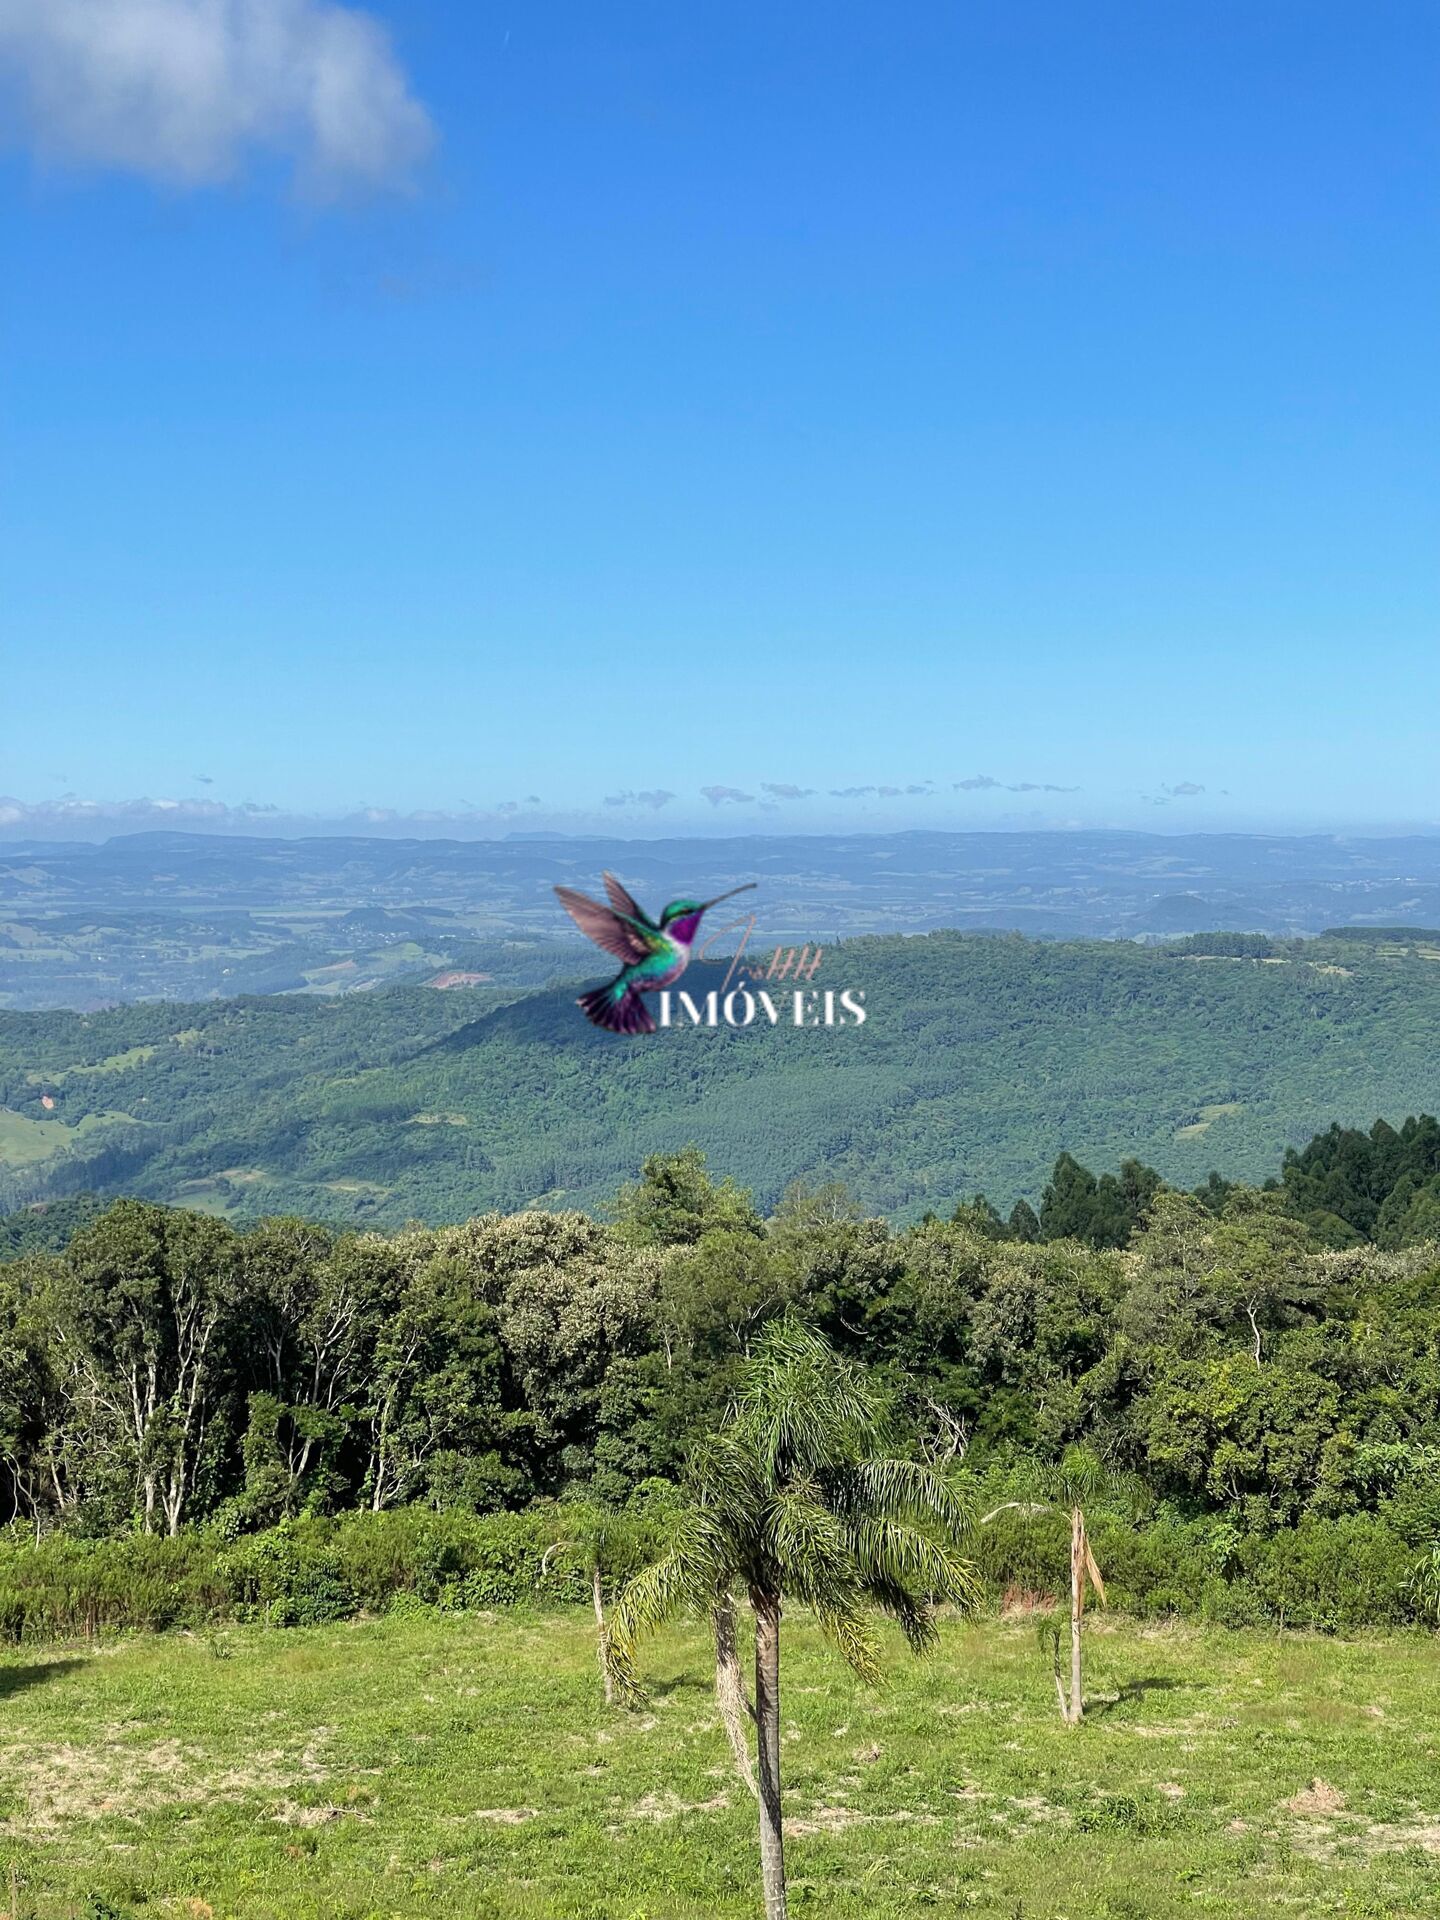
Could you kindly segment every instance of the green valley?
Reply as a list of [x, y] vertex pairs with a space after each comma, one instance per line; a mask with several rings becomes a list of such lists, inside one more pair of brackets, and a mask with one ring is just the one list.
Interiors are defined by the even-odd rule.
[[[864, 1208], [905, 1220], [984, 1190], [999, 1205], [1036, 1200], [1057, 1153], [1079, 1142], [1092, 1166], [1138, 1157], [1176, 1184], [1272, 1176], [1284, 1151], [1327, 1126], [1434, 1109], [1440, 1099], [1440, 963], [1429, 937], [1201, 935], [1165, 946], [941, 933], [859, 939], [828, 948], [817, 983], [863, 991], [869, 1018], [859, 1029], [672, 1029], [628, 1043], [588, 1027], [566, 989], [396, 986], [358, 995], [252, 997], [193, 1005], [141, 1004], [92, 1013], [0, 1014], [0, 1207], [85, 1191], [136, 1194], [242, 1218], [286, 1210], [336, 1222], [388, 1226], [533, 1205], [599, 1207], [648, 1154], [696, 1140], [720, 1175], [732, 1175], [770, 1205], [791, 1178], [843, 1178]], [[696, 964], [686, 982], [697, 993], [719, 984], [724, 970]]]

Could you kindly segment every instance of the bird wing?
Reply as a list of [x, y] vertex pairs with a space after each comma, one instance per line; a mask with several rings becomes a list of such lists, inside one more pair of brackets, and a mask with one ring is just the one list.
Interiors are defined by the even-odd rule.
[[556, 885], [554, 889], [562, 904], [583, 933], [603, 949], [627, 965], [642, 961], [657, 949], [658, 937], [655, 931], [571, 888]]
[[602, 876], [607, 896], [613, 909], [621, 915], [645, 928], [656, 928], [656, 924], [632, 897], [617, 876], [607, 870]]

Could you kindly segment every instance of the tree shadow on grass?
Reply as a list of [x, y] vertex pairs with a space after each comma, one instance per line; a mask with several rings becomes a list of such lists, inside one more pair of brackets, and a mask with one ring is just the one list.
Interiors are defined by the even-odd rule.
[[713, 1694], [713, 1678], [698, 1678], [694, 1673], [681, 1672], [676, 1674], [645, 1681], [645, 1692], [654, 1697], [663, 1698], [690, 1691], [706, 1695]]
[[88, 1663], [78, 1658], [59, 1658], [51, 1660], [26, 1663], [11, 1663], [0, 1661], [0, 1701], [78, 1668]]
[[1102, 1716], [1143, 1700], [1146, 1695], [1153, 1692], [1166, 1692], [1192, 1688], [1199, 1683], [1169, 1676], [1148, 1676], [1124, 1682], [1115, 1696], [1099, 1698], [1086, 1704], [1086, 1717]]

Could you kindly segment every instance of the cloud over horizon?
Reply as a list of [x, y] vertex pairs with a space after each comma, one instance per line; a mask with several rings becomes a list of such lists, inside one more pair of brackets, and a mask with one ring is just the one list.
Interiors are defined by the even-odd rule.
[[608, 808], [620, 808], [637, 806], [657, 811], [675, 799], [677, 794], [662, 788], [635, 791], [625, 790], [605, 796], [603, 804]]
[[372, 13], [330, 0], [39, 0], [0, 0], [0, 69], [23, 108], [17, 138], [43, 160], [112, 168], [165, 184], [193, 188], [230, 182], [259, 153], [290, 162], [300, 192], [316, 200], [406, 185], [435, 142], [435, 128], [398, 62], [385, 27]]
[[841, 799], [915, 797], [925, 797], [933, 791], [933, 781], [909, 783], [905, 785], [881, 784], [860, 785], [830, 790], [830, 797]]
[[103, 802], [68, 793], [54, 800], [27, 803], [13, 796], [0, 796], [0, 838], [89, 839], [127, 833], [167, 830], [206, 833], [263, 833], [271, 836], [361, 833], [426, 836], [441, 828], [481, 834], [514, 828], [517, 816], [530, 815], [542, 804], [537, 796], [502, 801], [490, 808], [402, 810], [365, 805], [322, 815], [297, 812], [273, 803], [250, 801], [231, 803], [202, 796], [148, 797]]
[[1057, 784], [1048, 782], [1023, 781], [1011, 783], [1003, 782], [992, 776], [983, 774], [969, 777], [952, 783], [953, 790], [959, 792], [988, 791], [992, 790], [1023, 794], [1040, 792], [1047, 793], [1068, 794], [1081, 791], [1078, 786]]

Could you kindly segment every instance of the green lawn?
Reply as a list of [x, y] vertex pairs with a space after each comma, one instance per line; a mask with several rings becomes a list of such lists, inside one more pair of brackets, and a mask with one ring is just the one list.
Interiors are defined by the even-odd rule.
[[[664, 1637], [651, 1651], [652, 1702], [643, 1714], [603, 1708], [585, 1616], [402, 1617], [294, 1632], [254, 1629], [5, 1656], [0, 1664], [0, 1908], [38, 1916], [211, 1915], [257, 1920], [379, 1920], [402, 1915], [609, 1920], [755, 1914], [753, 1816], [716, 1723], [700, 1631]], [[786, 1625], [785, 1759], [794, 1911], [820, 1916], [991, 1915], [1010, 1920], [1156, 1920], [1192, 1914], [1434, 1916], [1440, 1908], [1440, 1651], [1422, 1637], [1350, 1642], [1098, 1621], [1091, 1640], [1091, 1719], [1077, 1731], [1062, 1728], [1030, 1624], [947, 1625], [938, 1655], [920, 1663], [896, 1649], [882, 1690], [859, 1688], [800, 1618]]]

